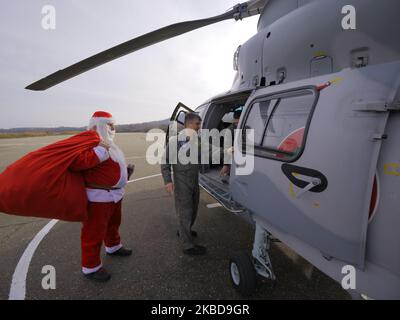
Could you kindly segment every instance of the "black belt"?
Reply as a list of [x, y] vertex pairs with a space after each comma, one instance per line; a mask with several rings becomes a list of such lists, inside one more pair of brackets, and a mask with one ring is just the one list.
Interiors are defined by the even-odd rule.
[[110, 191], [113, 190], [118, 190], [122, 188], [120, 188], [108, 187], [95, 185], [93, 184], [89, 185], [86, 185], [87, 188], [93, 189], [97, 189]]

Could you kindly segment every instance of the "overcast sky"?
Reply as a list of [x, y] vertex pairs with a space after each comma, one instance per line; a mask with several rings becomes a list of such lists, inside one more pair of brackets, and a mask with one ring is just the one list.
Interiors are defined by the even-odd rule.
[[[24, 89], [25, 86], [49, 74], [115, 45], [163, 26], [182, 21], [203, 18], [223, 13], [239, 1], [231, 0], [159, 0], [147, 1], [125, 0], [29, 0], [2, 0], [0, 15], [0, 128], [50, 126], [84, 126], [95, 110], [106, 110], [111, 112], [119, 123], [133, 123], [163, 119], [169, 117], [175, 105], [180, 101], [191, 107], [196, 107], [207, 99], [230, 88], [234, 77], [232, 65], [233, 54], [237, 47], [256, 33], [257, 16], [240, 21], [226, 21], [203, 28], [139, 51], [97, 68], [43, 92], [32, 92]], [[56, 10], [56, 30], [46, 30], [42, 28], [42, 9], [44, 5], [53, 5]]]

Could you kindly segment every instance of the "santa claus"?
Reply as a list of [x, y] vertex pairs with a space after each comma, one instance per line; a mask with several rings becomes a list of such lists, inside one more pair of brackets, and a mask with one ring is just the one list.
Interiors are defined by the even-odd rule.
[[86, 186], [86, 192], [88, 200], [88, 217], [83, 223], [81, 234], [82, 264], [82, 273], [89, 279], [104, 282], [109, 280], [111, 276], [103, 267], [100, 255], [103, 241], [105, 245], [105, 250], [108, 255], [125, 257], [132, 255], [132, 250], [124, 247], [121, 242], [119, 231], [121, 220], [121, 207], [124, 194], [124, 188], [134, 167], [126, 165], [124, 154], [114, 142], [115, 132], [115, 122], [110, 112], [98, 111], [93, 114], [87, 130], [95, 130], [101, 138], [100, 144], [92, 149], [82, 152], [71, 164], [69, 169], [83, 174]]

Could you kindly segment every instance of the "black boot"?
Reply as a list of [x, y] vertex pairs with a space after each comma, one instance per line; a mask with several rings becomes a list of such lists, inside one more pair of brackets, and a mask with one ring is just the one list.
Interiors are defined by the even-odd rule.
[[111, 279], [111, 275], [103, 268], [101, 268], [95, 272], [88, 274], [84, 274], [84, 276], [88, 279], [95, 281], [102, 282], [106, 282], [110, 280]]
[[195, 245], [194, 247], [187, 249], [183, 250], [184, 254], [191, 255], [205, 255], [206, 253], [206, 247], [198, 245]]
[[112, 253], [107, 253], [107, 255], [114, 256], [119, 256], [123, 257], [130, 256], [132, 254], [132, 250], [128, 248], [122, 247], [120, 249]]
[[[193, 230], [191, 230], [191, 236], [195, 238], [198, 236], [197, 232]], [[176, 234], [178, 238], [179, 236], [180, 238], [180, 234], [178, 230]]]

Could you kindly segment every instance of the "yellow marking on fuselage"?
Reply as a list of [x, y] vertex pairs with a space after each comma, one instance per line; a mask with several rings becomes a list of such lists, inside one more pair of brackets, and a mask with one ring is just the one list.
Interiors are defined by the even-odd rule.
[[343, 79], [344, 78], [337, 76], [339, 77], [336, 77], [329, 81], [331, 84], [336, 84], [342, 81]]
[[314, 202], [313, 205], [314, 208], [320, 208], [320, 203]]
[[[290, 194], [292, 198], [296, 198], [297, 192], [294, 191], [293, 183], [291, 182], [290, 181], [289, 190]], [[293, 173], [293, 176], [299, 176], [299, 174], [297, 173]]]
[[384, 165], [384, 173], [388, 175], [396, 176], [400, 176], [400, 170], [399, 172], [400, 166], [400, 164], [396, 163], [389, 163]]
[[314, 53], [314, 58], [321, 57], [325, 57], [329, 55], [325, 52], [323, 51], [322, 51], [318, 51]]

